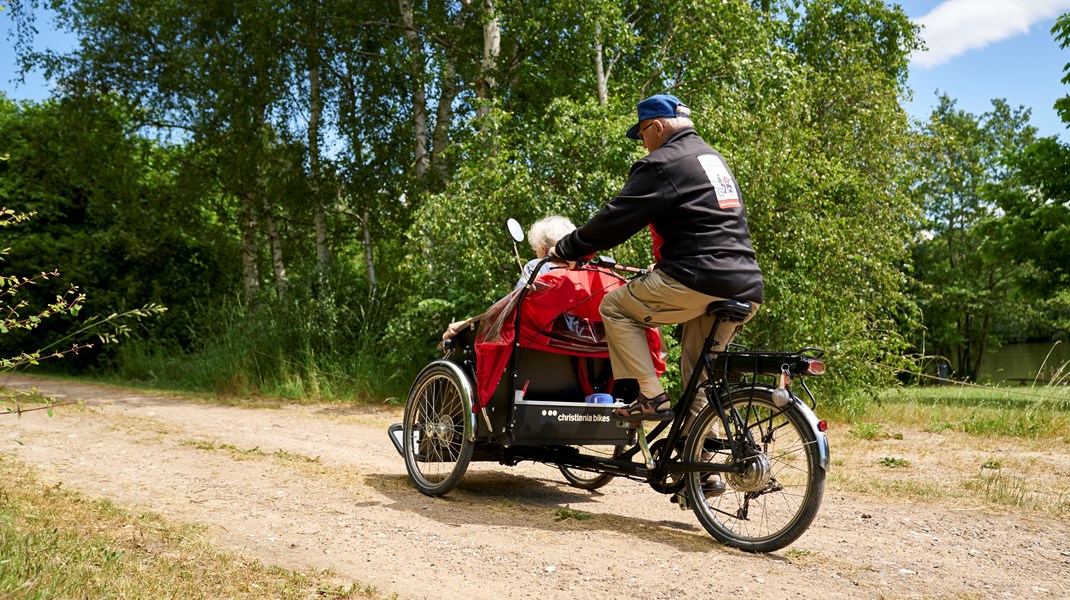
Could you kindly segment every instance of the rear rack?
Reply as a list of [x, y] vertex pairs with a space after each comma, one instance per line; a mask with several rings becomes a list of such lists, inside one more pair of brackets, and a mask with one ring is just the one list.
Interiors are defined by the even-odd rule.
[[823, 363], [824, 349], [808, 347], [796, 352], [772, 352], [743, 350], [720, 353], [714, 360], [713, 369], [714, 373], [723, 373], [735, 380], [735, 376], [758, 375], [781, 375], [786, 367], [792, 376], [802, 376], [818, 374], [812, 371], [812, 366], [816, 363], [822, 363], [821, 372], [823, 372]]

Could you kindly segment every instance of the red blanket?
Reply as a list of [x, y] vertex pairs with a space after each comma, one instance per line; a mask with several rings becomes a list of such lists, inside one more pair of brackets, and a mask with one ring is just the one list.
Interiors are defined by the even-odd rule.
[[[520, 323], [520, 349], [529, 348], [567, 355], [601, 358], [609, 358], [599, 306], [605, 294], [625, 284], [625, 280], [610, 271], [592, 268], [573, 270], [559, 268], [537, 277], [534, 290], [529, 290], [523, 298]], [[476, 343], [478, 395], [476, 409], [481, 408], [488, 403], [508, 365], [511, 347], [515, 339], [515, 308], [523, 287], [504, 297], [481, 316], [482, 325]], [[665, 363], [661, 353], [661, 333], [655, 328], [646, 331], [652, 361], [659, 376], [665, 371]]]

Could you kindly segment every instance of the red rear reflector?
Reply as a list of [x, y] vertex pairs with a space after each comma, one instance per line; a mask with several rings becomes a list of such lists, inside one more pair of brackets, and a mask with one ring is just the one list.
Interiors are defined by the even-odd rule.
[[818, 424], [818, 428], [820, 432], [826, 432], [827, 430], [827, 422], [824, 420], [819, 420]]
[[822, 361], [810, 359], [807, 364], [807, 368], [805, 374], [813, 376], [825, 374], [825, 365]]

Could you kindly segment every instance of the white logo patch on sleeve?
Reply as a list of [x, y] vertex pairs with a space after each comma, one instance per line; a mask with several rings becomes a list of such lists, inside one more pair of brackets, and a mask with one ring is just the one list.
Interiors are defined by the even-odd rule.
[[701, 155], [697, 157], [707, 176], [715, 190], [719, 207], [722, 209], [739, 208], [741, 204], [738, 188], [735, 181], [724, 162], [718, 157], [714, 155]]

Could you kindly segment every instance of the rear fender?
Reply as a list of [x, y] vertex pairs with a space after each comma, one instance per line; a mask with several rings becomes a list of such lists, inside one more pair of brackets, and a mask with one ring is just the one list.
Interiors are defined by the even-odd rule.
[[792, 396], [794, 409], [801, 413], [813, 432], [818, 448], [820, 464], [823, 470], [827, 471], [830, 457], [829, 443], [826, 434], [820, 429], [819, 420], [816, 415], [806, 403], [793, 394]]
[[[820, 428], [820, 421], [810, 407], [792, 392], [791, 397], [791, 404], [787, 406], [785, 410], [795, 410], [800, 413], [813, 434], [818, 450], [820, 467], [827, 471], [830, 458], [829, 442], [826, 435]], [[732, 391], [760, 390], [768, 394], [772, 397], [777, 388], [764, 385], [753, 385], [734, 389]]]

